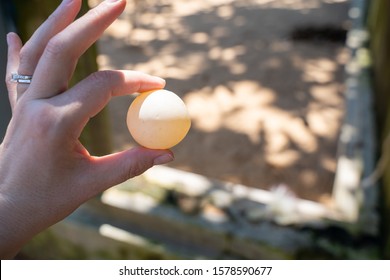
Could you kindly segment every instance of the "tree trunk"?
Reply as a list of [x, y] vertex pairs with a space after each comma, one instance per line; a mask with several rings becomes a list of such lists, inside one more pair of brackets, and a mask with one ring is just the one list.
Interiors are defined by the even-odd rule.
[[[369, 21], [370, 37], [370, 45], [373, 61], [373, 78], [375, 91], [376, 107], [378, 122], [379, 138], [382, 143], [390, 132], [390, 51], [390, 18], [388, 14], [390, 10], [390, 2], [387, 0], [371, 1]], [[388, 161], [382, 182], [382, 194], [381, 198], [383, 207], [382, 211], [384, 250], [384, 257], [390, 260], [390, 171], [390, 164]], [[384, 151], [379, 151], [383, 153]]]

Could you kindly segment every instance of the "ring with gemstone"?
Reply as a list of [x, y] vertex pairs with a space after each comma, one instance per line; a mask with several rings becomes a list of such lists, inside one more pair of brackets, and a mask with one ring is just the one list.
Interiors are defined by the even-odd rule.
[[17, 73], [12, 73], [11, 78], [11, 82], [19, 83], [24, 84], [30, 84], [32, 79], [32, 75], [21, 75]]

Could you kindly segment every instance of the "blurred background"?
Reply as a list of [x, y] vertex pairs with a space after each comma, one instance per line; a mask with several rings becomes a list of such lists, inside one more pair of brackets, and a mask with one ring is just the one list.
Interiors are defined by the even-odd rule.
[[[188, 106], [193, 124], [190, 133], [182, 143], [173, 149], [176, 159], [170, 166], [226, 181], [238, 183], [257, 188], [268, 189], [283, 184], [300, 197], [329, 204], [335, 172], [337, 143], [344, 106], [344, 66], [348, 59], [348, 53], [345, 47], [349, 1], [341, 0], [294, 0], [254, 1], [242, 0], [179, 1], [150, 0], [146, 1], [129, 1], [126, 11], [118, 21], [113, 24], [99, 42], [98, 64], [101, 69], [133, 69], [164, 77], [167, 81], [167, 88], [179, 94]], [[135, 145], [126, 129], [125, 118], [131, 99], [126, 96], [112, 101], [109, 108], [114, 149], [120, 150]], [[90, 1], [92, 7], [100, 1]]]
[[[173, 149], [175, 161], [167, 165], [186, 177], [180, 171], [202, 176], [208, 182], [215, 181], [243, 186], [248, 194], [268, 196], [263, 190], [279, 195], [312, 202], [307, 209], [336, 208], [334, 200], [334, 188], [340, 148], [340, 136], [346, 117], [347, 66], [355, 54], [347, 42], [347, 34], [353, 27], [353, 19], [364, 17], [368, 9], [364, 1], [353, 0], [128, 0], [126, 10], [113, 25], [109, 27], [101, 38], [81, 59], [72, 84], [99, 69], [121, 69], [136, 70], [163, 77], [167, 82], [166, 88], [178, 94], [186, 103], [192, 119], [192, 127], [186, 138]], [[100, 155], [136, 146], [126, 127], [126, 113], [134, 97], [125, 96], [112, 99], [106, 109], [89, 123], [81, 138], [92, 154]], [[33, 0], [29, 1], [2, 1], [1, 57], [3, 77], [5, 64], [5, 31], [17, 30], [25, 42], [39, 24], [53, 11], [60, 1]], [[281, 244], [282, 250], [293, 251], [290, 246], [311, 246], [318, 243], [317, 235], [338, 239], [337, 245], [324, 243], [320, 249], [327, 247], [325, 256], [357, 257], [352, 253], [338, 253], [340, 243], [351, 248], [358, 244], [377, 244], [378, 239], [370, 237], [362, 243], [351, 237], [349, 231], [335, 223], [323, 231], [308, 234], [316, 237], [307, 244], [303, 233], [284, 228], [275, 240], [261, 240], [266, 244]], [[271, 234], [279, 230], [274, 228], [274, 222], [244, 227], [239, 218], [225, 209], [227, 203], [233, 205], [232, 188], [221, 196], [210, 211], [217, 217], [223, 217], [223, 226], [228, 226], [227, 240], [233, 244], [236, 229], [243, 228], [251, 233], [245, 238], [259, 237], [262, 233]], [[235, 251], [232, 257], [259, 258], [285, 258], [286, 255], [268, 251], [251, 251], [251, 242], [241, 245], [245, 253]], [[0, 96], [1, 115], [0, 132], [3, 137], [10, 115], [6, 94]], [[375, 1], [371, 26], [379, 26], [384, 20], [375, 21], [387, 1]], [[168, 192], [164, 200], [194, 204], [186, 195]], [[83, 1], [82, 14], [103, 0]], [[295, 212], [297, 208], [288, 200], [281, 203], [284, 212]], [[258, 223], [264, 216], [263, 212], [249, 211]], [[148, 211], [147, 220], [162, 209], [157, 206]], [[382, 41], [377, 41], [376, 53], [384, 54]], [[172, 228], [180, 232], [185, 222], [174, 216], [180, 226]], [[204, 239], [214, 242], [213, 234], [205, 234]], [[149, 236], [148, 230], [142, 227], [142, 237]], [[121, 219], [118, 213], [107, 220]], [[190, 177], [189, 181], [198, 182], [199, 177]], [[92, 220], [90, 212], [82, 221]], [[55, 242], [50, 234], [49, 244]], [[373, 257], [371, 246], [368, 255]], [[5, 92], [4, 82], [0, 91]], [[256, 204], [261, 210], [265, 205]], [[144, 189], [146, 181], [140, 181]], [[311, 252], [303, 257], [312, 256]]]

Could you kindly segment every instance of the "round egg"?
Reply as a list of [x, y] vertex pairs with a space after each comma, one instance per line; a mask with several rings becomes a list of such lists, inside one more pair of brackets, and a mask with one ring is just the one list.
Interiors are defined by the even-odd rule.
[[176, 145], [183, 140], [190, 128], [191, 124], [190, 118], [186, 107], [181, 98], [171, 91], [163, 90], [150, 91], [143, 93], [136, 97], [130, 106], [127, 115], [127, 125], [131, 135], [137, 143], [147, 148], [154, 149], [168, 149]]

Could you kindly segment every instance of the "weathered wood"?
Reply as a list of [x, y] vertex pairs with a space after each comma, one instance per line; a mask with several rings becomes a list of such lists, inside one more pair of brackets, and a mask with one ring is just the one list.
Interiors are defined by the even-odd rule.
[[[49, 16], [61, 2], [60, 0], [32, 0], [28, 1], [20, 0], [14, 0], [15, 10], [15, 20], [17, 32], [24, 42], [27, 41], [40, 24], [46, 20]], [[108, 118], [106, 110], [105, 108], [103, 111], [93, 118], [90, 121], [82, 133], [80, 140], [93, 155], [103, 155], [109, 153], [111, 150], [111, 146], [109, 134]], [[79, 60], [71, 84], [72, 85], [78, 82], [93, 72], [98, 70], [97, 62], [96, 61], [97, 51], [96, 46], [92, 46]], [[83, 1], [82, 8], [80, 14], [84, 14], [89, 8], [87, 1]]]

